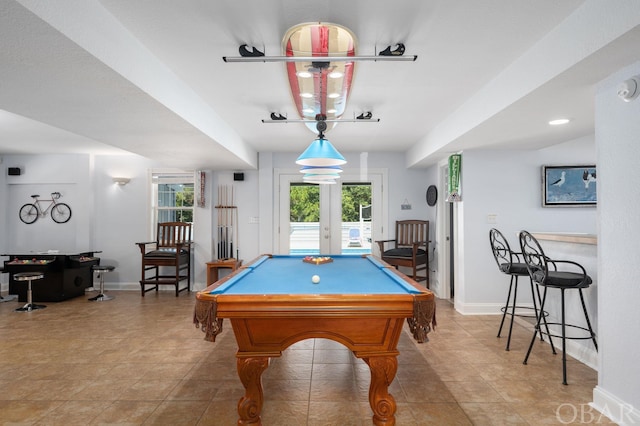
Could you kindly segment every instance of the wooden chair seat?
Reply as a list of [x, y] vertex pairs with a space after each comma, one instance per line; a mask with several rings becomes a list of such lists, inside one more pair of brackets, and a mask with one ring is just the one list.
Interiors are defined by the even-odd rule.
[[[384, 257], [391, 258], [411, 258], [413, 255], [413, 248], [397, 248], [386, 250], [384, 253]], [[427, 252], [422, 249], [418, 249], [416, 253], [419, 256], [425, 255]]]
[[[164, 248], [162, 249], [155, 250], [145, 253], [145, 259], [160, 258], [175, 258], [177, 250], [174, 248]], [[185, 256], [189, 254], [188, 250], [180, 249], [180, 255]]]
[[[427, 289], [430, 284], [428, 267], [429, 261], [428, 249], [429, 243], [429, 222], [421, 220], [404, 220], [396, 222], [395, 239], [391, 240], [383, 240], [375, 241], [378, 243], [382, 260], [397, 268], [400, 266], [411, 268], [412, 272], [411, 278], [417, 281], [426, 281]], [[418, 275], [418, 271], [425, 271], [423, 275]], [[385, 244], [389, 246], [385, 250]]]

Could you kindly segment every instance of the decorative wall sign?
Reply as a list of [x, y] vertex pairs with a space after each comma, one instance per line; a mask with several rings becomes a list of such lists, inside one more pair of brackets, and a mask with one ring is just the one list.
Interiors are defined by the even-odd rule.
[[449, 194], [447, 200], [449, 202], [457, 202], [462, 201], [461, 194], [460, 184], [461, 176], [461, 161], [462, 157], [461, 154], [454, 154], [449, 157], [448, 162], [448, 169], [449, 173], [448, 180], [448, 190]]
[[542, 166], [542, 203], [544, 207], [575, 207], [596, 206], [597, 202], [597, 188], [596, 165], [577, 165], [575, 166]]

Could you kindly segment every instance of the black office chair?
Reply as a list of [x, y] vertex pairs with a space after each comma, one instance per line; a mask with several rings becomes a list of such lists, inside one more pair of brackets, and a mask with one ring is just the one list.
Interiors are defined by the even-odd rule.
[[[505, 350], [509, 352], [513, 325], [515, 316], [521, 317], [538, 318], [538, 304], [541, 300], [540, 296], [539, 287], [533, 285], [533, 281], [530, 278], [530, 284], [533, 303], [533, 307], [527, 306], [517, 305], [517, 300], [518, 278], [522, 276], [530, 277], [527, 266], [520, 257], [521, 253], [513, 252], [510, 247], [508, 241], [499, 230], [492, 228], [489, 233], [490, 243], [494, 258], [500, 271], [501, 272], [510, 276], [510, 282], [508, 296], [504, 306], [501, 310], [503, 314], [497, 337], [501, 337], [501, 333], [503, 328], [506, 316], [510, 315], [511, 317], [507, 342]], [[549, 313], [545, 313], [544, 317], [546, 322], [546, 317]], [[541, 339], [544, 337], [540, 334]]]
[[[559, 325], [561, 329], [561, 335], [554, 334], [547, 332], [553, 353], [556, 353], [552, 337], [561, 338], [563, 355], [563, 384], [567, 386], [566, 361], [566, 339], [592, 340], [597, 352], [598, 348], [595, 334], [592, 328], [586, 307], [582, 290], [589, 287], [593, 281], [580, 264], [567, 260], [554, 260], [547, 257], [536, 239], [528, 231], [521, 231], [519, 237], [522, 254], [532, 280], [539, 286], [544, 287], [540, 311], [544, 311], [548, 288], [554, 288], [559, 289], [561, 294], [561, 322], [548, 322], [547, 325]], [[587, 326], [586, 327], [565, 323], [565, 290], [578, 290]], [[533, 337], [523, 363], [526, 365], [536, 337], [537, 332], [543, 333], [540, 326], [544, 315], [538, 315]], [[566, 336], [566, 327], [586, 331], [589, 336]], [[564, 266], [563, 270], [558, 270], [558, 266]]]

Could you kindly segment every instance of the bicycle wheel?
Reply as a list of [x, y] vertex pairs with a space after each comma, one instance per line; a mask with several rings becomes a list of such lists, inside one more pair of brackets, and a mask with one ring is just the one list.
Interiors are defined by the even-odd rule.
[[38, 207], [34, 204], [25, 204], [20, 208], [19, 213], [20, 220], [26, 224], [31, 224], [35, 222], [38, 218]]
[[71, 209], [67, 204], [63, 203], [56, 203], [56, 205], [52, 206], [51, 213], [51, 218], [57, 223], [65, 223], [70, 220], [71, 216]]

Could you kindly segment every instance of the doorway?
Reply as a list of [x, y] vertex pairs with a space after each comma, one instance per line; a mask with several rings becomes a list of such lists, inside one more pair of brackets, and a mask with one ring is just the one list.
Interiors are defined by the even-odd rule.
[[438, 210], [438, 217], [445, 218], [437, 224], [438, 241], [443, 242], [439, 251], [438, 260], [438, 277], [439, 289], [442, 298], [454, 301], [455, 295], [455, 234], [456, 214], [455, 203], [446, 201], [449, 197], [448, 180], [448, 161], [440, 162], [440, 179], [439, 184], [440, 193], [444, 195], [439, 198], [437, 206]]
[[386, 212], [383, 201], [382, 186], [383, 175], [376, 173], [371, 173], [365, 178], [345, 171], [338, 183], [318, 185], [303, 183], [301, 173], [294, 174], [284, 173], [279, 174], [279, 207], [276, 251], [280, 254], [305, 255], [355, 255], [368, 254], [375, 251], [375, 239], [381, 239]]

